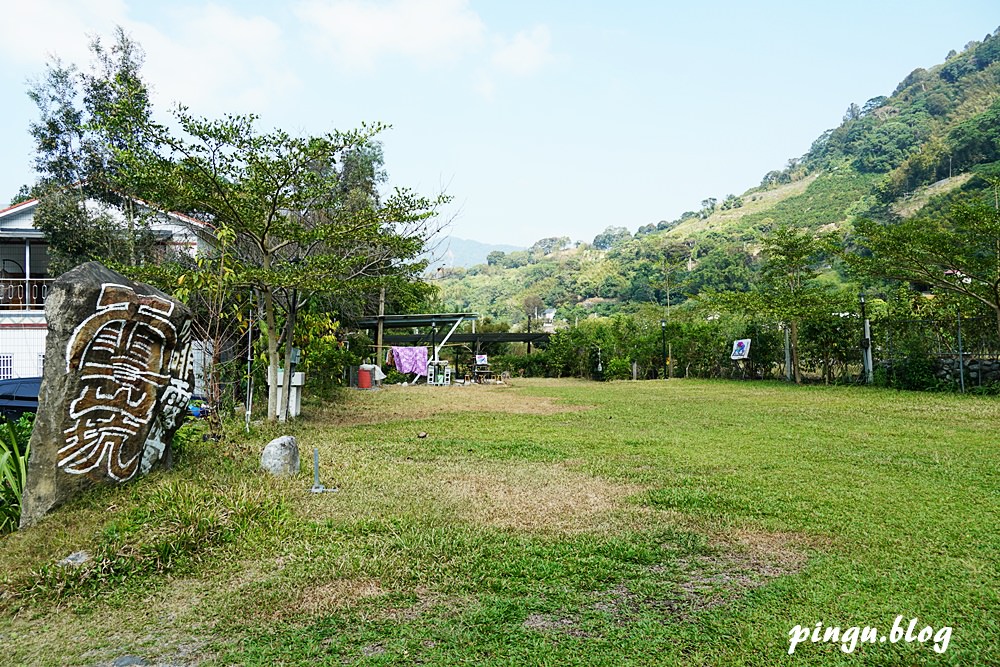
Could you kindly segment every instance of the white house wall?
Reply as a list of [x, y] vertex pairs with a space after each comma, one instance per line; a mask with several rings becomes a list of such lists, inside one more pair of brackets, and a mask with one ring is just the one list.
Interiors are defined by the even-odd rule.
[[[47, 331], [43, 310], [18, 310], [14, 308], [1, 308], [0, 313], [0, 379], [11, 377], [34, 377], [42, 375], [42, 369]], [[48, 276], [49, 263], [46, 243], [41, 233], [32, 226], [38, 201], [31, 200], [0, 211], [0, 271], [6, 269], [9, 274], [22, 274], [25, 261], [25, 239], [30, 242], [30, 276], [33, 282], [43, 276]], [[206, 225], [181, 214], [155, 212], [150, 218], [150, 227], [167, 247], [194, 255], [197, 251], [205, 249], [205, 241], [193, 229], [211, 229]], [[120, 211], [88, 200], [86, 205], [92, 213], [103, 212], [123, 223], [126, 219]], [[206, 350], [200, 347], [196, 369], [200, 392], [204, 394], [204, 382]], [[32, 283], [42, 290], [41, 283]]]
[[33, 224], [35, 205], [33, 201], [27, 202], [20, 206], [10, 207], [0, 221], [0, 229], [7, 231], [13, 231], [17, 230], [26, 231], [35, 231]]
[[41, 375], [44, 356], [47, 331], [43, 312], [33, 313], [12, 313], [0, 314], [0, 379], [34, 377]]

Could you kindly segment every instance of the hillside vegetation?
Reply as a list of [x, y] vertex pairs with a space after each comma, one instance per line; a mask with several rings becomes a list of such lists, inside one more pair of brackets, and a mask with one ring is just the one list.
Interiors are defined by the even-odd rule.
[[[932, 220], [943, 218], [955, 203], [989, 196], [1000, 181], [1000, 39], [995, 33], [949, 54], [944, 62], [929, 69], [918, 68], [904, 77], [892, 94], [848, 105], [842, 124], [821, 134], [802, 157], [789, 160], [785, 168], [764, 174], [760, 184], [738, 195], [703, 200], [701, 210], [687, 212], [675, 220], [643, 225], [631, 232], [627, 221], [609, 220], [609, 227], [589, 243], [560, 238], [543, 239], [526, 251], [492, 253], [487, 264], [444, 271], [437, 282], [441, 308], [476, 312], [518, 325], [537, 310], [556, 307], [559, 319], [571, 323], [595, 313], [633, 312], [646, 303], [666, 307], [668, 298], [674, 305], [706, 291], [746, 291], [760, 272], [759, 244], [777, 227], [794, 227], [814, 235], [831, 234], [850, 243], [854, 220], [863, 217], [885, 222], [914, 217]], [[841, 285], [851, 279], [837, 261], [818, 268], [832, 281]]]

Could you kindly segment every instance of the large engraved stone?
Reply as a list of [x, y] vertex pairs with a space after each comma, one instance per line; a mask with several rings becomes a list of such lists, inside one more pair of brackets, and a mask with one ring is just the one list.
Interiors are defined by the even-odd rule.
[[48, 330], [44, 370], [31, 446], [27, 483], [23, 499], [21, 525], [27, 527], [83, 488], [96, 483], [120, 484], [149, 471], [158, 461], [169, 460], [169, 442], [183, 421], [194, 385], [190, 311], [179, 302], [149, 285], [134, 282], [93, 261], [71, 270], [54, 281], [45, 305]]

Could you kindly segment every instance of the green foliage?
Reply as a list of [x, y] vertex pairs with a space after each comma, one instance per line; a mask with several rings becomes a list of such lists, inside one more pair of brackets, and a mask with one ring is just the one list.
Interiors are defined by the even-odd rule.
[[734, 312], [765, 317], [786, 323], [789, 328], [792, 361], [796, 382], [801, 382], [799, 335], [803, 322], [829, 312], [828, 288], [816, 280], [818, 273], [814, 268], [823, 258], [823, 243], [809, 233], [800, 231], [787, 226], [781, 226], [763, 239], [763, 252], [765, 259], [761, 273], [761, 281], [747, 294], [724, 293], [713, 295], [713, 302]]
[[990, 309], [996, 316], [1000, 332], [1000, 251], [1000, 210], [981, 203], [954, 205], [947, 220], [929, 220], [914, 218], [894, 224], [882, 224], [864, 219], [856, 221], [854, 243], [857, 249], [845, 256], [855, 270], [867, 275], [899, 279], [966, 297]]
[[[383, 151], [376, 138], [383, 124], [318, 136], [295, 137], [282, 130], [259, 132], [254, 116], [228, 116], [220, 121], [195, 117], [182, 106], [175, 111], [175, 128], [153, 122], [148, 91], [139, 74], [143, 59], [140, 47], [119, 29], [116, 43], [108, 50], [97, 39], [90, 46], [95, 65], [85, 76], [57, 61], [49, 66], [47, 78], [30, 89], [42, 119], [30, 127], [39, 149], [37, 163], [46, 186], [38, 221], [51, 237], [57, 268], [65, 268], [84, 259], [99, 258], [135, 273], [155, 274], [162, 285], [188, 299], [199, 313], [203, 331], [217, 356], [230, 347], [243, 325], [239, 318], [251, 290], [258, 298], [270, 377], [276, 378], [278, 366], [288, 366], [299, 313], [313, 296], [324, 295], [342, 311], [363, 310], [367, 296], [382, 289], [417, 301], [428, 292], [408, 288], [427, 264], [419, 259], [426, 241], [437, 232], [436, 209], [447, 197], [427, 198], [400, 187], [384, 195]], [[147, 255], [148, 226], [137, 200], [161, 211], [180, 211], [206, 224], [193, 231], [206, 235], [207, 254], [181, 266], [129, 269], [152, 258]], [[122, 214], [123, 222], [94, 216], [83, 203], [92, 198]], [[275, 419], [284, 406], [277, 406], [277, 382], [269, 382], [268, 418]]]
[[[257, 132], [254, 116], [230, 117], [220, 121], [199, 119], [180, 109], [176, 115], [185, 137], [176, 139], [164, 127], [152, 126], [146, 129], [171, 150], [171, 156], [152, 160], [145, 166], [158, 172], [162, 197], [194, 215], [230, 229], [234, 238], [228, 263], [235, 286], [254, 289], [264, 312], [260, 325], [265, 336], [269, 378], [276, 378], [278, 366], [287, 366], [298, 314], [310, 295], [317, 293], [358, 295], [376, 292], [380, 287], [409, 281], [425, 264], [416, 260], [426, 241], [436, 230], [431, 223], [435, 207], [447, 198], [428, 199], [399, 188], [383, 200], [370, 182], [380, 171], [380, 152], [373, 147], [374, 136], [382, 129], [382, 125], [316, 137], [294, 137], [283, 131]], [[277, 382], [268, 382], [268, 419], [274, 419], [284, 410], [277, 402]]]
[[536, 254], [547, 255], [561, 250], [567, 247], [570, 243], [570, 237], [548, 237], [536, 241], [530, 249], [530, 251]]
[[336, 388], [344, 385], [345, 371], [349, 367], [359, 365], [372, 349], [372, 342], [365, 336], [351, 336], [349, 347], [345, 342], [345, 333], [340, 324], [328, 313], [302, 313], [300, 333], [297, 339], [302, 355], [301, 370], [305, 372], [309, 390], [322, 396], [329, 397]]
[[[118, 27], [113, 45], [108, 49], [97, 37], [91, 42], [92, 70], [84, 73], [55, 59], [47, 65], [45, 77], [31, 85], [28, 95], [38, 107], [40, 118], [29, 126], [36, 145], [35, 167], [40, 180], [34, 189], [40, 202], [36, 225], [46, 233], [54, 263], [49, 273], [60, 273], [80, 263], [94, 259], [110, 264], [134, 265], [154, 259], [154, 239], [148, 228], [149, 214], [132, 199], [137, 191], [150, 188], [147, 172], [135, 168], [134, 163], [147, 158], [156, 147], [141, 129], [152, 118], [149, 94], [140, 72], [145, 57], [137, 44]], [[87, 200], [99, 203], [99, 207], [85, 206]]]
[[630, 232], [625, 227], [615, 226], [609, 226], [601, 233], [596, 236], [593, 241], [593, 246], [598, 249], [603, 250], [607, 250], [621, 242], [629, 240], [632, 236]]
[[9, 203], [11, 207], [34, 198], [34, 196], [30, 188], [26, 185], [22, 185], [14, 197], [12, 197]]
[[864, 208], [864, 200], [879, 179], [873, 175], [860, 173], [842, 162], [838, 169], [820, 174], [806, 189], [803, 193], [783, 199], [769, 208], [742, 216], [728, 231], [728, 235], [744, 242], [754, 241], [762, 234], [781, 226], [812, 230], [817, 230], [828, 225], [839, 225], [851, 217], [858, 208]]
[[997, 99], [988, 109], [955, 126], [948, 134], [948, 141], [955, 171], [964, 171], [978, 164], [1000, 160], [1000, 99]]
[[490, 364], [494, 371], [500, 373], [507, 372], [513, 377], [545, 377], [549, 375], [549, 353], [545, 350], [533, 350], [532, 354], [508, 354], [489, 356]]
[[631, 379], [632, 375], [632, 367], [629, 359], [620, 357], [614, 357], [608, 361], [604, 369], [604, 380], [624, 380]]
[[27, 466], [30, 453], [30, 437], [34, 417], [29, 413], [24, 415], [13, 423], [0, 417], [0, 534], [11, 532], [18, 528], [21, 512], [21, 501], [27, 478]]
[[935, 377], [933, 358], [918, 351], [896, 360], [875, 374], [874, 381], [875, 385], [907, 390], [925, 391], [938, 389], [942, 383]]
[[154, 235], [145, 227], [137, 228], [128, 243], [124, 241], [121, 224], [108, 212], [96, 213], [88, 210], [80, 192], [73, 190], [50, 190], [40, 197], [34, 220], [35, 227], [44, 232], [49, 243], [48, 254], [50, 261], [48, 272], [52, 275], [59, 275], [84, 262], [95, 260], [110, 265], [133, 265], [136, 259], [151, 259], [154, 254]]
[[188, 419], [175, 433], [170, 445], [171, 453], [174, 462], [181, 460], [195, 447], [198, 442], [204, 441], [206, 433], [205, 422], [201, 420], [192, 419]]
[[744, 202], [742, 198], [737, 196], [734, 194], [729, 194], [724, 200], [721, 206], [721, 210], [729, 210], [742, 207]]

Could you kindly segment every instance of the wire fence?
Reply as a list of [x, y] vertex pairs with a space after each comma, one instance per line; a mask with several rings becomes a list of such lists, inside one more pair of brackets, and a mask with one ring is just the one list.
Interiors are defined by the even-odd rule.
[[880, 375], [877, 379], [891, 386], [914, 389], [955, 389], [959, 391], [978, 390], [1000, 384], [1000, 339], [995, 318], [985, 317], [969, 318], [957, 317], [953, 319], [919, 319], [891, 320], [873, 325], [873, 353], [876, 359], [876, 372]]
[[[989, 317], [956, 317], [952, 319], [885, 319], [871, 322], [872, 382], [879, 385], [918, 390], [988, 391], [1000, 393], [1000, 340], [996, 319]], [[863, 361], [863, 322], [857, 315], [845, 315], [840, 321], [802, 324], [798, 338], [799, 372], [804, 381], [843, 384], [860, 384], [868, 382]], [[776, 345], [772, 333], [761, 338], [764, 344], [751, 347], [751, 361], [720, 365], [718, 372], [707, 375], [748, 379], [762, 379], [792, 376], [787, 361], [787, 344]], [[778, 323], [765, 328], [785, 333]]]

